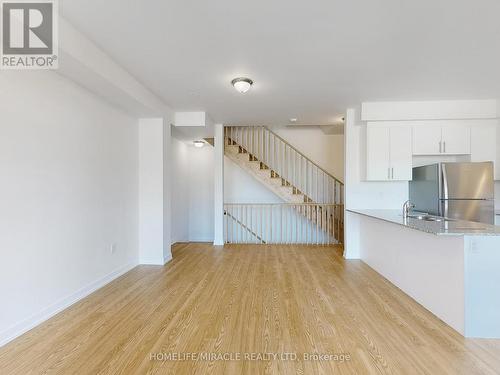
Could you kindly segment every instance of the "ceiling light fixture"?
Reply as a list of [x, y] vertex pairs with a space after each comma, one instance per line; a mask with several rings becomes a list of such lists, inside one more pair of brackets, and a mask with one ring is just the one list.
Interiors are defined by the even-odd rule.
[[196, 148], [200, 148], [204, 147], [205, 143], [204, 141], [198, 140], [199, 141], [194, 141], [193, 143]]
[[253, 84], [253, 82], [251, 79], [243, 77], [239, 77], [232, 80], [231, 83], [236, 90], [241, 93], [245, 93], [249, 91]]
[[290, 118], [289, 122], [290, 121], [291, 123], [295, 123], [299, 120], [296, 118]]

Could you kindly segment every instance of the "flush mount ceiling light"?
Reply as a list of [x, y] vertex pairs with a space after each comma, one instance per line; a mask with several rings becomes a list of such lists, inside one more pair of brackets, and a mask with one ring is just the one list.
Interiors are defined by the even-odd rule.
[[204, 141], [198, 140], [199, 141], [194, 141], [193, 143], [195, 147], [200, 148], [204, 147], [205, 143]]
[[290, 118], [289, 122], [290, 121], [291, 123], [295, 123], [299, 120], [296, 118]]
[[250, 90], [251, 86], [253, 85], [253, 81], [251, 79], [243, 77], [239, 77], [232, 80], [231, 83], [236, 90], [241, 93], [245, 93]]

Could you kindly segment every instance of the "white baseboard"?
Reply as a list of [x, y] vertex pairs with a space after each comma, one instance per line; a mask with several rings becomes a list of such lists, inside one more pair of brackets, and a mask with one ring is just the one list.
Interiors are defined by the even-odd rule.
[[86, 297], [137, 266], [139, 264], [135, 263], [129, 263], [119, 268], [105, 276], [91, 283], [72, 294], [60, 300], [32, 316], [0, 333], [0, 347], [1, 347], [52, 317], [75, 303]]
[[141, 259], [139, 262], [140, 265], [157, 266], [162, 266], [166, 263], [165, 260], [166, 259]]
[[214, 241], [214, 237], [200, 237], [198, 238], [192, 238], [187, 242], [196, 243], [213, 243]]
[[177, 243], [188, 243], [189, 241], [189, 239], [172, 239], [171, 244], [172, 245], [176, 244]]

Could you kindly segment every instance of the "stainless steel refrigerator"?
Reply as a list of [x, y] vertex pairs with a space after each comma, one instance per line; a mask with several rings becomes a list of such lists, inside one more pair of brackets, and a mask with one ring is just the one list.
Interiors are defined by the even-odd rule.
[[451, 163], [447, 162], [413, 168], [413, 178], [409, 185], [409, 199], [416, 206], [415, 210], [435, 215], [456, 219], [493, 224], [495, 216], [494, 199], [494, 168], [492, 162], [469, 163]]

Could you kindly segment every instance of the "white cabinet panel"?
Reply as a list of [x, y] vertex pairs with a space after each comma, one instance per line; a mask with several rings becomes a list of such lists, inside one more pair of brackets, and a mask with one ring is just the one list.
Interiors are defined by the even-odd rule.
[[495, 179], [500, 179], [499, 166], [497, 160], [497, 145], [496, 141], [497, 135], [497, 130], [495, 126], [475, 126], [471, 128], [471, 161], [476, 162], [493, 161], [495, 164]]
[[470, 154], [470, 128], [466, 127], [458, 126], [446, 126], [442, 128], [442, 153], [450, 155]]
[[415, 125], [413, 128], [413, 155], [465, 155], [470, 154], [470, 128], [466, 126], [454, 125], [441, 126], [436, 124], [437, 125]]
[[412, 133], [411, 127], [407, 126], [367, 126], [367, 179], [374, 181], [407, 181], [411, 179], [412, 169], [412, 145], [411, 141]]
[[412, 179], [412, 147], [411, 149], [412, 141], [412, 129], [407, 126], [403, 126], [399, 127], [390, 127], [390, 154], [391, 176], [391, 180], [398, 180], [407, 181]]
[[369, 180], [382, 181], [390, 179], [390, 143], [389, 128], [383, 127], [373, 127], [367, 126], [367, 179]]
[[441, 142], [442, 130], [440, 126], [433, 125], [429, 126], [413, 126], [413, 155], [436, 155], [441, 153]]

